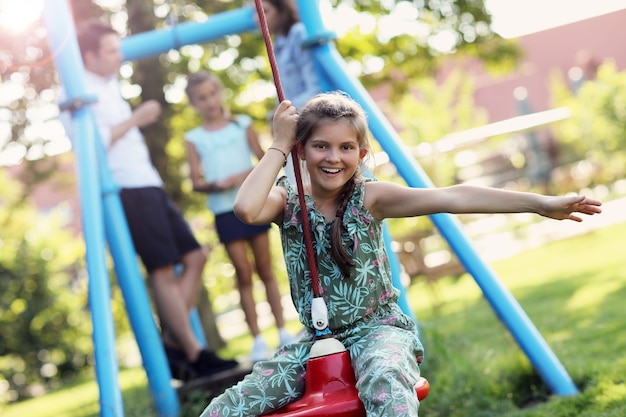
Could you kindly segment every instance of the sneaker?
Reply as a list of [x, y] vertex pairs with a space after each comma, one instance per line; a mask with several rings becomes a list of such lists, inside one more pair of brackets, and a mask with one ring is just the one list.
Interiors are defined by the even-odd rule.
[[280, 329], [279, 330], [279, 346], [283, 346], [292, 343], [296, 341], [296, 338], [291, 334], [283, 328], [282, 328]]
[[255, 337], [252, 350], [250, 356], [251, 363], [255, 363], [261, 361], [267, 360], [269, 357], [269, 351], [267, 346], [263, 338], [259, 335]]
[[219, 357], [213, 352], [205, 349], [201, 351], [195, 362], [189, 364], [191, 368], [193, 368], [196, 378], [209, 376], [220, 372], [235, 368], [239, 365], [237, 361], [229, 359], [223, 359]]
[[185, 356], [184, 352], [182, 350], [166, 346], [164, 346], [165, 353], [168, 363], [172, 377], [173, 378], [182, 381], [188, 381], [193, 378], [195, 373], [193, 369], [190, 365]]

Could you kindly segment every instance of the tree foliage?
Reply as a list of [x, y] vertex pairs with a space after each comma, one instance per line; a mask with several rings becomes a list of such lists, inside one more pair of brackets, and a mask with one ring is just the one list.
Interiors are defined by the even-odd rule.
[[448, 186], [454, 184], [456, 167], [452, 160], [454, 154], [441, 152], [438, 148], [436, 142], [451, 132], [464, 130], [485, 124], [488, 119], [485, 109], [477, 108], [473, 100], [474, 80], [465, 76], [459, 71], [453, 71], [443, 84], [439, 85], [432, 79], [425, 78], [413, 83], [414, 95], [405, 95], [399, 104], [400, 120], [404, 121], [402, 135], [403, 141], [409, 148], [413, 149], [416, 157], [422, 155], [418, 160], [436, 186]]
[[[337, 48], [356, 75], [368, 87], [388, 82], [392, 87], [389, 97], [396, 99], [407, 93], [411, 80], [432, 75], [437, 70], [441, 58], [450, 54], [467, 54], [479, 57], [491, 68], [508, 69], [519, 55], [518, 49], [511, 42], [501, 38], [489, 30], [490, 19], [482, 0], [450, 0], [424, 1], [389, 0], [385, 1], [355, 0], [344, 1], [326, 0], [319, 3], [331, 6], [335, 14], [351, 12], [350, 18], [340, 20], [329, 29], [338, 33]], [[169, 149], [169, 141], [179, 139], [180, 131], [172, 131], [170, 121], [176, 114], [185, 113], [185, 99], [171, 92], [179, 91], [187, 73], [200, 69], [206, 69], [216, 73], [223, 81], [232, 111], [249, 113], [266, 130], [266, 114], [275, 104], [275, 95], [272, 91], [271, 74], [260, 32], [230, 35], [205, 45], [185, 47], [156, 57], [132, 63], [133, 71], [131, 82], [141, 87], [139, 95], [132, 102], [154, 97], [167, 107], [161, 122], [147, 128], [150, 149], [158, 170], [164, 176], [168, 190], [180, 204], [186, 198], [180, 191], [184, 175], [180, 171], [180, 148]], [[0, 152], [14, 146], [15, 152], [32, 157], [46, 155], [46, 144], [52, 140], [51, 133], [58, 136], [60, 127], [56, 122], [54, 86], [58, 83], [52, 63], [54, 52], [49, 50], [42, 22], [37, 20], [29, 31], [2, 37], [0, 71], [3, 83], [9, 83], [22, 91], [0, 109], [0, 125], [12, 130], [2, 138]], [[153, 2], [107, 2], [107, 7], [99, 8], [91, 2], [70, 0], [75, 22], [99, 15], [109, 18], [128, 35], [169, 27], [178, 23], [201, 20], [213, 15], [250, 4], [244, 0], [216, 1], [157, 0]], [[31, 111], [38, 106], [46, 109], [40, 112]], [[372, 22], [368, 26], [357, 21]], [[396, 28], [390, 23], [393, 16]]]
[[[477, 57], [484, 62], [487, 68], [497, 72], [505, 72], [511, 70], [520, 56], [520, 51], [512, 41], [504, 39], [490, 30], [491, 19], [482, 0], [390, 1], [374, 1], [364, 0], [336, 1], [332, 3], [339, 8], [353, 8], [362, 15], [369, 16], [375, 23], [369, 31], [362, 26], [352, 26], [338, 41], [338, 51], [360, 70], [357, 74], [366, 87], [383, 83], [391, 83], [396, 98], [408, 92], [409, 81], [434, 75], [440, 66], [442, 59], [451, 54]], [[373, 60], [381, 60], [379, 64], [373, 66], [373, 71], [366, 65]]]
[[[604, 184], [613, 182], [617, 178], [623, 178], [626, 170], [626, 157], [623, 151], [626, 147], [626, 72], [618, 70], [614, 62], [608, 61], [599, 67], [595, 79], [585, 81], [575, 93], [562, 79], [555, 76], [552, 83], [553, 95], [556, 106], [568, 106], [572, 112], [572, 116], [558, 126], [558, 141], [563, 144], [565, 163], [569, 163], [587, 160], [578, 167], [578, 176], [592, 176], [594, 183]], [[581, 171], [595, 171], [593, 175]]]
[[19, 198], [20, 183], [9, 178], [5, 170], [0, 172], [0, 183], [3, 199], [0, 209], [0, 338], [0, 384], [0, 402], [38, 395], [66, 380], [74, 377], [89, 361], [93, 350], [90, 337], [89, 315], [86, 309], [86, 296], [82, 257], [83, 251], [80, 241], [66, 229], [61, 209], [55, 210], [44, 216], [37, 213], [35, 208], [27, 202]]

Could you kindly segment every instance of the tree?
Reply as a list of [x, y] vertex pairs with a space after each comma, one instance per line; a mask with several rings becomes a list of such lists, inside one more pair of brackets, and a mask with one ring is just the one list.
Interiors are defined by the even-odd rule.
[[354, 9], [354, 13], [371, 19], [375, 24], [349, 27], [338, 41], [338, 49], [352, 67], [360, 69], [356, 74], [366, 87], [384, 83], [392, 83], [391, 94], [394, 100], [407, 93], [409, 81], [434, 75], [440, 66], [441, 60], [452, 54], [456, 56], [468, 55], [479, 58], [488, 69], [497, 72], [511, 71], [521, 54], [514, 41], [506, 40], [490, 30], [491, 19], [482, 0], [471, 0], [411, 1], [401, 0], [382, 2], [367, 0], [334, 1], [333, 4], [339, 9]]
[[[432, 75], [437, 69], [441, 58], [453, 53], [477, 56], [491, 68], [503, 71], [510, 69], [520, 52], [511, 41], [504, 40], [489, 30], [490, 19], [482, 0], [443, 0], [430, 2], [398, 0], [379, 2], [368, 0], [328, 1], [337, 13], [349, 13], [350, 19], [342, 19], [340, 27], [331, 27], [340, 37], [337, 42], [338, 50], [366, 87], [388, 82], [392, 87], [390, 94], [394, 101], [406, 93], [411, 80]], [[271, 74], [261, 36], [256, 32], [227, 37], [200, 47], [186, 47], [171, 53], [133, 63], [134, 70], [131, 82], [141, 86], [141, 99], [154, 98], [168, 105], [161, 123], [150, 126], [148, 133], [154, 140], [149, 143], [155, 164], [166, 181], [166, 187], [180, 204], [185, 204], [187, 199], [180, 186], [184, 176], [180, 171], [184, 154], [179, 146], [170, 147], [171, 139], [179, 140], [180, 130], [172, 125], [171, 119], [184, 111], [184, 100], [171, 102], [163, 91], [180, 89], [181, 79], [188, 72], [203, 68], [213, 71], [223, 80], [234, 112], [244, 111], [252, 115], [259, 124], [266, 125], [265, 118], [275, 99], [268, 86], [271, 82]], [[11, 129], [11, 134], [4, 134], [1, 151], [16, 147], [24, 155], [37, 156], [46, 154], [45, 146], [51, 141], [50, 132], [59, 135], [59, 126], [54, 119], [55, 96], [52, 90], [57, 83], [41, 20], [37, 20], [25, 31], [3, 36], [0, 50], [7, 51], [0, 61], [0, 74], [3, 83], [8, 83], [23, 91], [3, 106], [11, 112], [0, 112], [0, 126]], [[126, 22], [129, 35], [162, 28], [188, 20], [199, 20], [223, 11], [240, 7], [249, 3], [242, 0], [219, 2], [209, 0], [187, 1], [121, 2], [102, 9], [89, 2], [71, 0], [75, 22], [101, 14], [114, 17], [117, 22]], [[26, 110], [44, 106], [48, 114], [38, 119]], [[369, 29], [356, 23], [346, 27], [345, 21], [373, 21]]]
[[4, 391], [7, 398], [0, 398], [0, 402], [21, 399], [40, 394], [76, 376], [91, 359], [93, 348], [91, 343], [84, 274], [83, 249], [80, 240], [66, 229], [62, 209], [56, 209], [44, 216], [39, 215], [29, 203], [21, 198], [21, 184], [7, 175], [7, 171], [3, 169], [0, 173], [0, 189], [2, 197], [0, 208], [0, 241], [3, 248], [0, 252], [0, 344], [0, 384], [9, 388]]
[[595, 79], [585, 81], [574, 94], [561, 76], [554, 75], [552, 82], [552, 93], [555, 105], [569, 107], [572, 112], [572, 116], [559, 124], [559, 128], [555, 135], [561, 146], [560, 158], [563, 165], [576, 164], [571, 173], [576, 186], [580, 188], [615, 182], [615, 178], [624, 178], [626, 159], [623, 150], [626, 146], [626, 87], [626, 72], [618, 70], [614, 62], [609, 60], [599, 67]]

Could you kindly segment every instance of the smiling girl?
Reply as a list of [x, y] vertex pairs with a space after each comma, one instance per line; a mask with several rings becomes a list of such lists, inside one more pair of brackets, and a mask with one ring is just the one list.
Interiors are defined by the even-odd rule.
[[300, 159], [305, 160], [310, 182], [305, 191], [314, 248], [323, 297], [328, 309], [328, 327], [349, 352], [358, 390], [368, 417], [417, 417], [419, 403], [414, 388], [420, 376], [419, 363], [424, 354], [415, 324], [397, 305], [398, 292], [392, 285], [390, 267], [383, 239], [383, 219], [425, 215], [441, 212], [460, 213], [532, 212], [551, 218], [581, 221], [576, 212], [592, 215], [599, 212], [601, 203], [582, 196], [558, 197], [460, 185], [443, 188], [416, 189], [387, 182], [364, 179], [362, 163], [368, 152], [366, 115], [358, 104], [340, 92], [319, 95], [309, 101], [299, 114], [289, 100], [280, 103], [274, 118], [275, 139], [271, 147], [239, 189], [234, 208], [236, 215], [246, 223], [255, 224], [274, 222], [279, 225], [294, 304], [308, 333], [298, 342], [285, 346], [269, 361], [259, 362], [243, 381], [212, 401], [203, 413], [203, 417], [233, 415], [257, 416], [296, 400], [304, 393], [305, 368], [314, 340], [315, 330], [311, 316], [313, 295], [311, 274], [303, 254], [304, 240], [298, 196], [292, 185], [282, 176], [275, 185], [275, 179], [284, 163], [285, 155], [296, 145]]

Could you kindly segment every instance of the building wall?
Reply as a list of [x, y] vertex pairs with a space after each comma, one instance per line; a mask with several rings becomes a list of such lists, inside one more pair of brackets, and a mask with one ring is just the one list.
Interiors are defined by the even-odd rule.
[[[524, 36], [517, 38], [526, 55], [516, 72], [501, 78], [490, 77], [483, 69], [481, 65], [475, 62], [460, 64], [476, 77], [477, 87], [475, 98], [476, 105], [487, 109], [490, 123], [518, 115], [513, 93], [517, 87], [525, 87], [528, 94], [528, 101], [533, 111], [543, 111], [553, 107], [550, 101], [550, 79], [553, 72], [558, 72], [568, 82], [568, 71], [573, 67], [583, 66], [592, 73], [594, 68], [607, 59], [612, 59], [620, 70], [626, 69], [626, 49], [622, 46], [626, 37], [626, 9]], [[442, 79], [458, 62], [449, 65], [439, 74]]]

